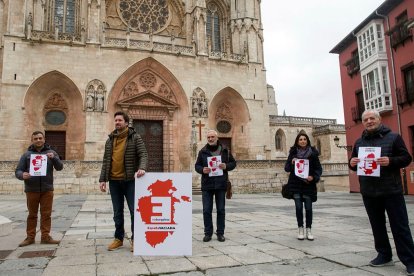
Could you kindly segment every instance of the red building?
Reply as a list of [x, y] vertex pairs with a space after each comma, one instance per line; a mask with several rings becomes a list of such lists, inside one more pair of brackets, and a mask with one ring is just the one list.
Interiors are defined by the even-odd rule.
[[[402, 136], [411, 154], [414, 155], [414, 43], [413, 39], [414, 27], [414, 0], [387, 0], [375, 10], [329, 52], [339, 54], [339, 60], [347, 142], [340, 140], [340, 144], [352, 145], [360, 136], [364, 128], [361, 122], [361, 114], [366, 109], [375, 109], [380, 111], [383, 123]], [[414, 162], [402, 172], [404, 190], [409, 194], [414, 194]], [[359, 185], [356, 174], [351, 172], [350, 177], [350, 192], [359, 192]]]

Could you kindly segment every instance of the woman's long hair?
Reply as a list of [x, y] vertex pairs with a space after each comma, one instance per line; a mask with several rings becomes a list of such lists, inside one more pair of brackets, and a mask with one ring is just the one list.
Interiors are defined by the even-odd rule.
[[293, 146], [292, 147], [292, 148], [296, 148], [299, 147], [298, 142], [300, 137], [302, 136], [306, 137], [307, 141], [307, 146], [311, 147], [311, 143], [309, 137], [306, 133], [299, 133], [296, 138]]

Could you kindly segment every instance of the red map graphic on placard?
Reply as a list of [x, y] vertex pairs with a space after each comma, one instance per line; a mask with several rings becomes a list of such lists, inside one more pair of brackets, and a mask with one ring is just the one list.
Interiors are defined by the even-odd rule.
[[[138, 199], [138, 207], [137, 211], [139, 211], [143, 222], [147, 225], [156, 225], [154, 231], [145, 231], [146, 242], [155, 248], [159, 244], [163, 243], [169, 235], [173, 235], [175, 230], [175, 204], [182, 201], [187, 202], [191, 202], [191, 198], [187, 196], [181, 196], [181, 200], [177, 198], [173, 195], [177, 188], [173, 184], [172, 180], [161, 181], [157, 180], [148, 187], [148, 191], [150, 191], [152, 195], [142, 197]], [[158, 209], [156, 208], [162, 207], [162, 203], [152, 200], [155, 198], [162, 199], [162, 202], [170, 202], [171, 206], [166, 206], [171, 210], [167, 220], [162, 218], [155, 223], [152, 221], [154, 217], [159, 218], [163, 214], [153, 211]], [[159, 225], [163, 226], [160, 230]], [[164, 219], [167, 222], [163, 222]]]
[[363, 165], [364, 166], [359, 168], [362, 169], [366, 175], [369, 175], [373, 173], [378, 167], [377, 163], [375, 160], [375, 155], [374, 153], [370, 153], [364, 158], [368, 160], [364, 160]]
[[298, 167], [298, 173], [302, 173], [304, 170], [304, 168], [305, 160], [302, 159], [300, 160], [296, 163], [297, 169]]
[[212, 157], [209, 163], [209, 167], [211, 167], [211, 169], [213, 172], [217, 170], [216, 166], [218, 159], [217, 161], [217, 157]]
[[32, 163], [34, 171], [37, 171], [41, 169], [42, 165], [42, 157], [41, 155], [37, 155], [32, 161]]

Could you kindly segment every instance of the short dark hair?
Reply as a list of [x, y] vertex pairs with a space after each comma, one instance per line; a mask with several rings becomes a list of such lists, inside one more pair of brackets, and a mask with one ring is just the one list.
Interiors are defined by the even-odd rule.
[[121, 111], [117, 111], [114, 115], [114, 119], [116, 116], [120, 116], [119, 115], [123, 117], [126, 123], [129, 123], [130, 118], [129, 117], [125, 112]]
[[34, 136], [40, 134], [44, 137], [44, 135], [42, 131], [36, 130], [38, 131], [34, 131], [32, 134], [32, 136]]
[[307, 142], [307, 146], [311, 147], [311, 143], [309, 137], [306, 133], [302, 132], [300, 132], [297, 136], [294, 143], [293, 147], [298, 147], [299, 138], [302, 136], [306, 137], [308, 144]]

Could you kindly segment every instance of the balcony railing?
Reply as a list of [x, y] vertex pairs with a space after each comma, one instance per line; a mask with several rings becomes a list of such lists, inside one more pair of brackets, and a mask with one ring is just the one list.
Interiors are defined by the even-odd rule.
[[413, 21], [414, 21], [414, 18], [407, 20], [400, 23], [395, 26], [389, 31], [386, 33], [390, 36], [391, 40], [391, 46], [395, 49], [400, 45], [404, 45], [405, 42], [410, 38], [412, 42], [413, 33], [412, 35], [412, 29], [408, 29], [407, 25]]
[[358, 72], [359, 72], [360, 66], [359, 59], [359, 55], [355, 55], [357, 56], [354, 56], [350, 59], [347, 61], [346, 61], [344, 65], [347, 67], [347, 71], [348, 75], [352, 77], [352, 76]]
[[363, 120], [362, 119], [362, 114], [364, 110], [362, 110], [356, 106], [355, 107], [351, 107], [352, 120], [355, 122]]

